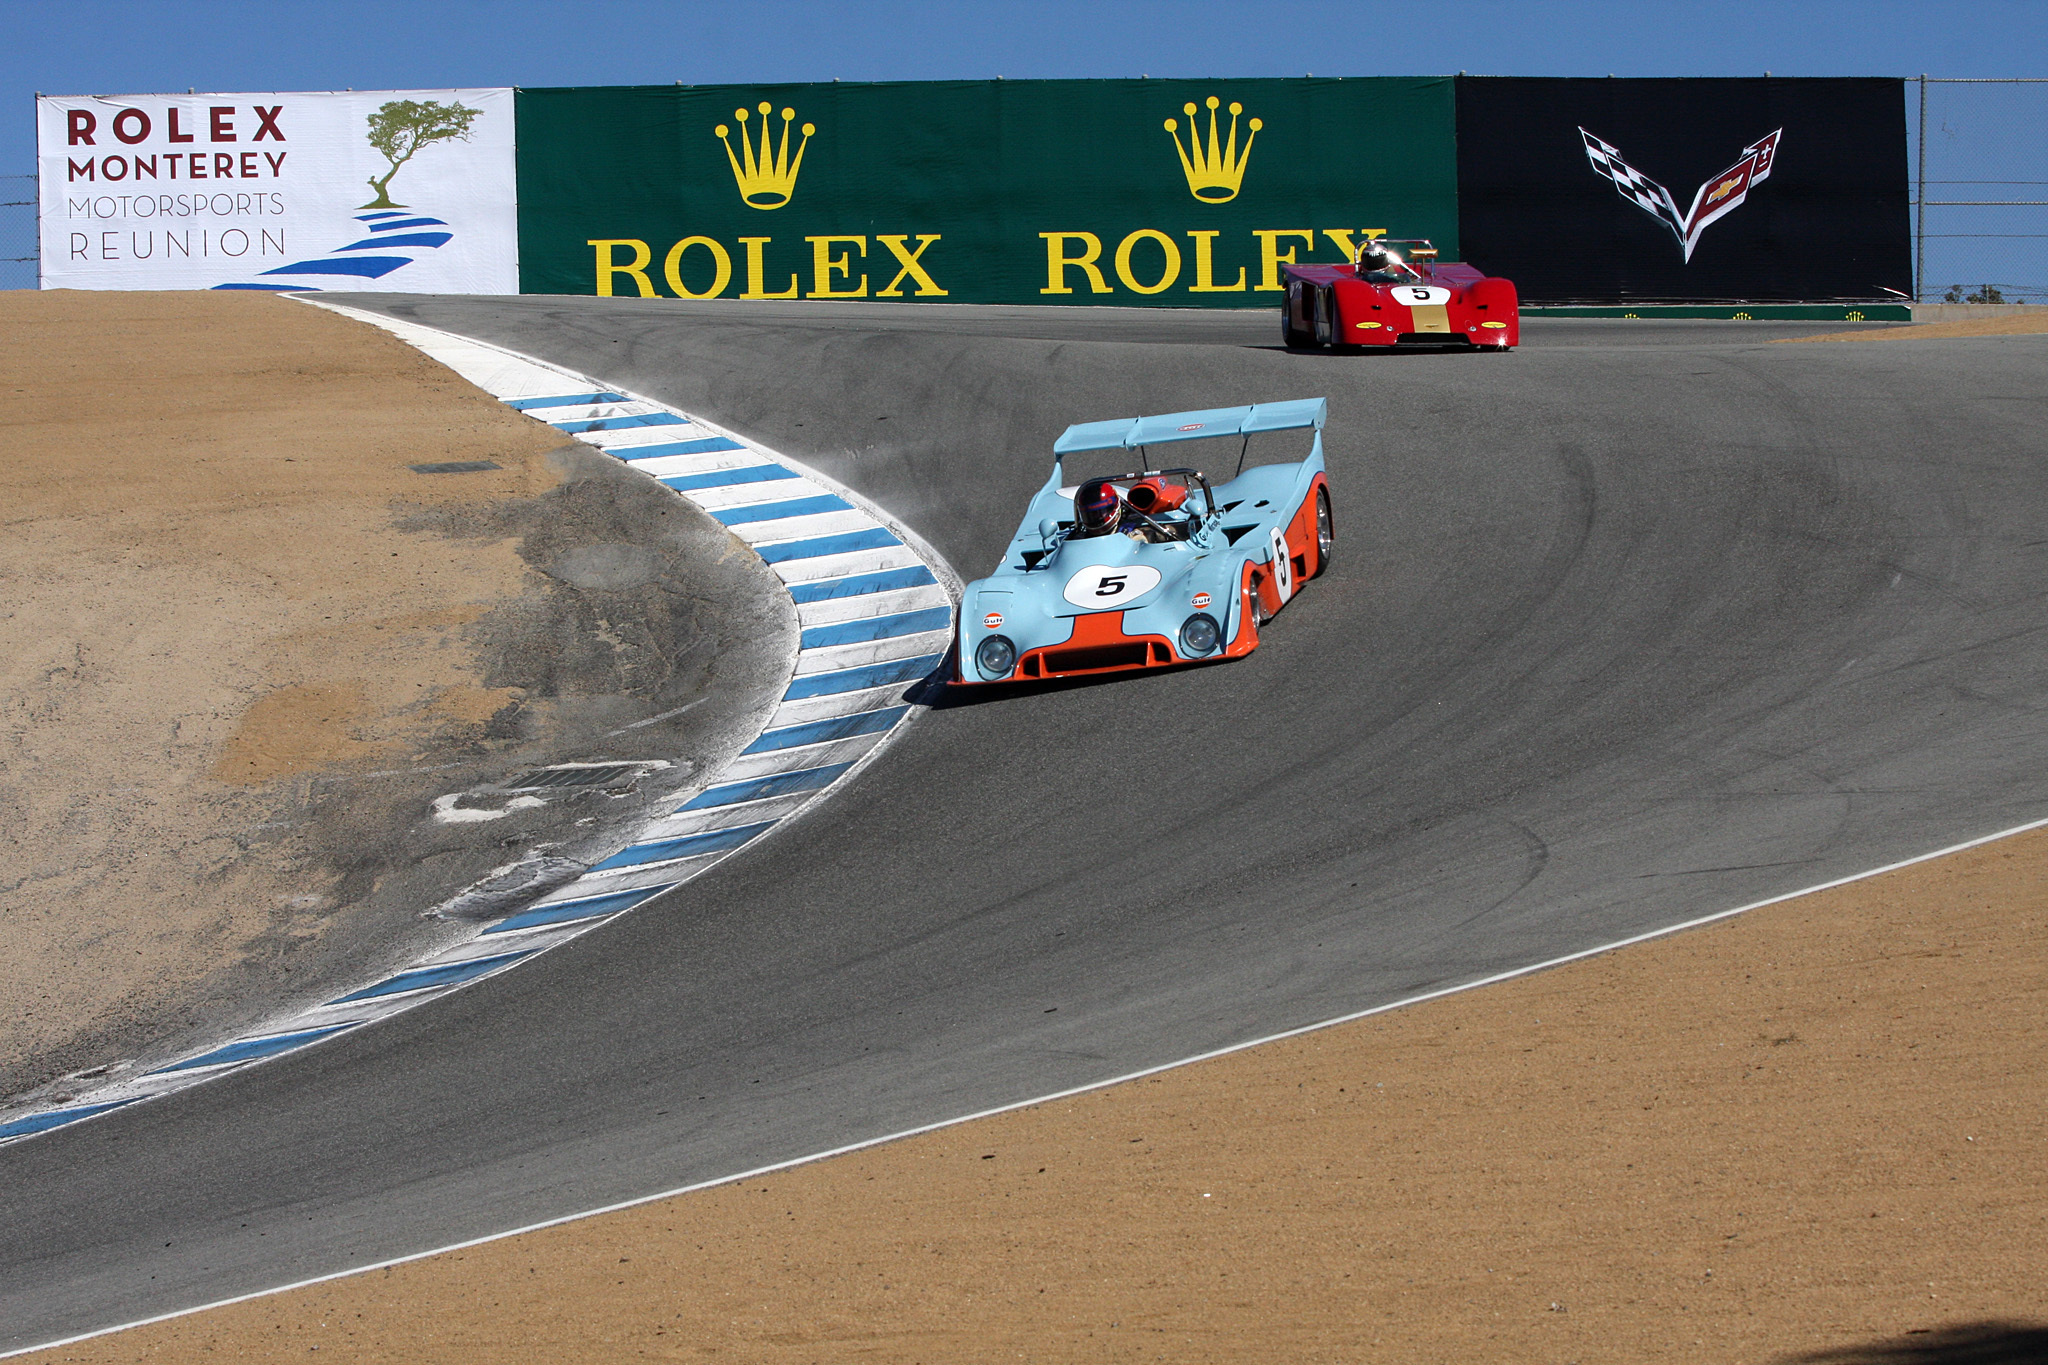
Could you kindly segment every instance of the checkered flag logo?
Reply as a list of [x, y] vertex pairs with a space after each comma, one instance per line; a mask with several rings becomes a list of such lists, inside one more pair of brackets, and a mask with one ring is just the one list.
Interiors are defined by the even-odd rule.
[[1749, 188], [1770, 176], [1782, 129], [1744, 148], [1740, 160], [1699, 186], [1689, 209], [1681, 212], [1669, 190], [1625, 162], [1618, 148], [1580, 127], [1584, 150], [1594, 171], [1614, 184], [1620, 195], [1672, 230], [1687, 263], [1705, 228], [1745, 202]]
[[1614, 183], [1621, 196], [1659, 220], [1684, 242], [1684, 219], [1667, 189], [1627, 164], [1618, 149], [1580, 127], [1587, 158], [1596, 172]]

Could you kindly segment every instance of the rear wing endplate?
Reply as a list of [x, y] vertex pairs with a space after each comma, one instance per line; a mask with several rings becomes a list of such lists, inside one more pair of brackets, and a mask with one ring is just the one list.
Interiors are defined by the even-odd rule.
[[1211, 410], [1201, 410], [1128, 419], [1077, 424], [1068, 428], [1055, 444], [1055, 455], [1107, 449], [1128, 448], [1178, 441], [1227, 436], [1241, 436], [1297, 428], [1322, 429], [1326, 421], [1327, 399], [1315, 398]]

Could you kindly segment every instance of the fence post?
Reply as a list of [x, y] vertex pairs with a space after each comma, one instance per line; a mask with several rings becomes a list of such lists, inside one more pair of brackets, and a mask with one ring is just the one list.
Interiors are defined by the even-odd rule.
[[1923, 301], [1924, 282], [1925, 200], [1927, 141], [1927, 75], [1923, 72], [1920, 76], [1917, 170], [1914, 267], [1913, 276], [1915, 303]]

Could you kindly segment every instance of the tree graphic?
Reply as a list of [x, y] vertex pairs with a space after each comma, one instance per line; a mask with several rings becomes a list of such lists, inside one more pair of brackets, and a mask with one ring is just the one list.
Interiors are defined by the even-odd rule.
[[482, 111], [457, 104], [403, 100], [388, 102], [368, 117], [370, 144], [391, 162], [390, 170], [380, 178], [372, 177], [367, 183], [378, 192], [374, 201], [361, 207], [371, 209], [403, 207], [389, 197], [389, 185], [401, 167], [421, 149], [433, 143], [448, 140], [468, 141], [470, 126]]

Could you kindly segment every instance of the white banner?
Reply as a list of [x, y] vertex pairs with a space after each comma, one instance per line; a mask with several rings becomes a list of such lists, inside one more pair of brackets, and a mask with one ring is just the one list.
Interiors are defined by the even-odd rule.
[[513, 91], [495, 88], [424, 91], [44, 97], [37, 99], [42, 287], [92, 289], [380, 290], [416, 292], [517, 293], [518, 265]]

